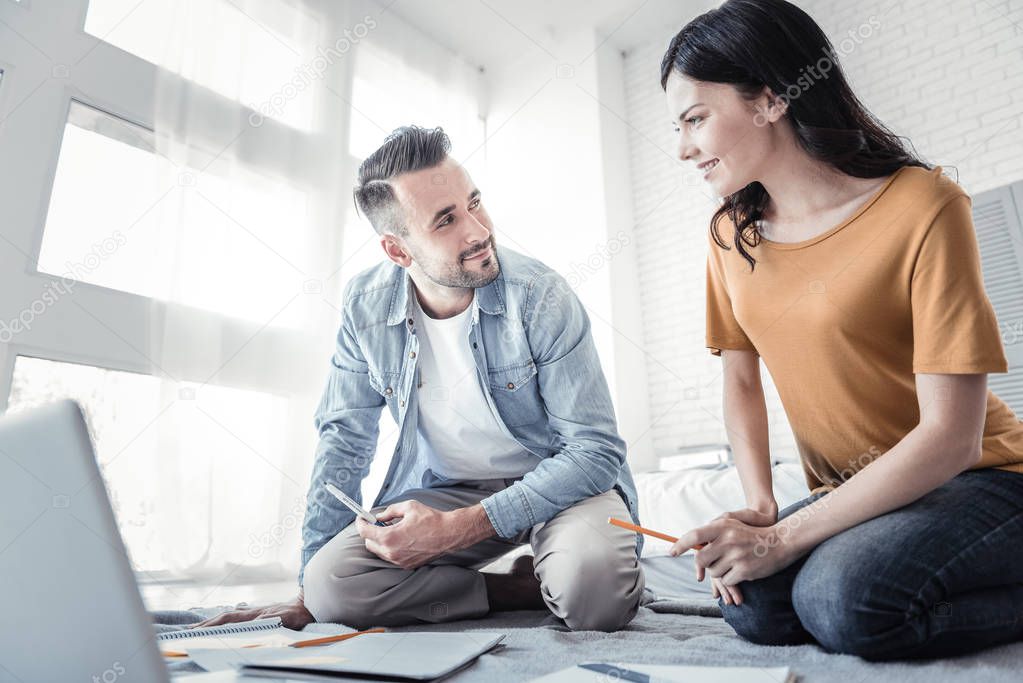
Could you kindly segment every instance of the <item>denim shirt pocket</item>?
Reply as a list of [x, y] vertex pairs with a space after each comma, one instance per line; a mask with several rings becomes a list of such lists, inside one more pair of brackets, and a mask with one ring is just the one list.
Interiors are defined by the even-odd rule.
[[510, 427], [530, 424], [546, 419], [546, 414], [539, 390], [535, 363], [530, 360], [489, 370], [489, 386], [501, 418]]
[[399, 385], [398, 381], [399, 373], [381, 373], [371, 369], [368, 374], [370, 384], [385, 400], [390, 411], [397, 421], [398, 413]]

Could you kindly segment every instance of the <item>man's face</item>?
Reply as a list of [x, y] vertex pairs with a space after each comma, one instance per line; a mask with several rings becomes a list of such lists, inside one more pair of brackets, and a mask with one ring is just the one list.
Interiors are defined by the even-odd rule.
[[398, 176], [391, 183], [404, 214], [408, 234], [400, 238], [413, 261], [431, 281], [443, 286], [462, 288], [480, 288], [492, 282], [500, 272], [491, 220], [483, 206], [480, 193], [465, 170], [449, 157], [438, 166]]

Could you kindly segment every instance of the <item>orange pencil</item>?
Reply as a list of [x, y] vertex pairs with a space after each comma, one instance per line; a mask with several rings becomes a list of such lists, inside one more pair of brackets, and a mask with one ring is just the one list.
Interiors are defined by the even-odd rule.
[[[610, 517], [607, 523], [626, 529], [651, 536], [673, 543], [677, 542], [678, 538], [659, 532], [636, 525], [616, 518]], [[698, 544], [693, 548], [698, 549], [702, 549], [705, 544]]]
[[295, 642], [289, 645], [291, 647], [303, 647], [326, 644], [346, 640], [361, 635], [369, 633], [385, 633], [385, 628], [375, 628], [367, 630], [351, 633]]
[[[288, 645], [290, 647], [302, 647], [319, 645], [346, 640], [362, 634], [371, 633], [381, 633], [385, 632], [385, 628], [375, 628], [367, 630], [345, 634], [330, 636], [295, 642]], [[166, 650], [162, 653], [166, 657], [189, 657], [188, 653], [184, 651], [179, 651]], [[243, 648], [257, 648], [264, 647], [263, 643], [240, 646]]]

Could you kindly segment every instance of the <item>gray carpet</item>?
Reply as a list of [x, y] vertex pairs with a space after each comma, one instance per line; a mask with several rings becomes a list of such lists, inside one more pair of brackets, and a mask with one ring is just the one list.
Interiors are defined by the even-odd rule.
[[[648, 601], [628, 628], [615, 633], [572, 632], [550, 613], [533, 611], [500, 613], [482, 619], [390, 629], [397, 632], [428, 631], [483, 631], [507, 633], [503, 646], [484, 656], [471, 667], [446, 680], [456, 683], [482, 682], [497, 683], [528, 680], [585, 661], [633, 662], [637, 663], [754, 666], [790, 666], [806, 683], [857, 683], [893, 681], [899, 683], [1011, 683], [1023, 681], [1023, 643], [994, 648], [966, 657], [932, 661], [875, 664], [853, 656], [829, 654], [816, 646], [768, 647], [755, 645], [740, 639], [720, 617], [720, 612], [704, 586], [694, 581], [689, 557], [644, 559], [648, 584], [658, 595], [647, 595]], [[158, 630], [173, 630], [215, 614], [230, 607], [213, 607], [180, 612], [153, 612]], [[313, 633], [336, 633], [351, 630], [336, 624], [311, 624], [304, 630]], [[191, 662], [176, 662], [170, 666], [177, 676], [201, 670]]]

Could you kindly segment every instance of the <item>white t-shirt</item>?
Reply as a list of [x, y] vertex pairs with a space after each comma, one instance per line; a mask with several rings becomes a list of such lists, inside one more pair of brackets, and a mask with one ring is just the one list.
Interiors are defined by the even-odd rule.
[[429, 469], [444, 478], [474, 480], [518, 477], [534, 469], [537, 460], [506, 432], [488, 401], [480, 382], [469, 339], [470, 326], [477, 309], [476, 297], [463, 313], [447, 319], [432, 319], [421, 309], [417, 297], [413, 295], [415, 319], [419, 343], [418, 366], [420, 372], [418, 433], [419, 447], [426, 454]]

